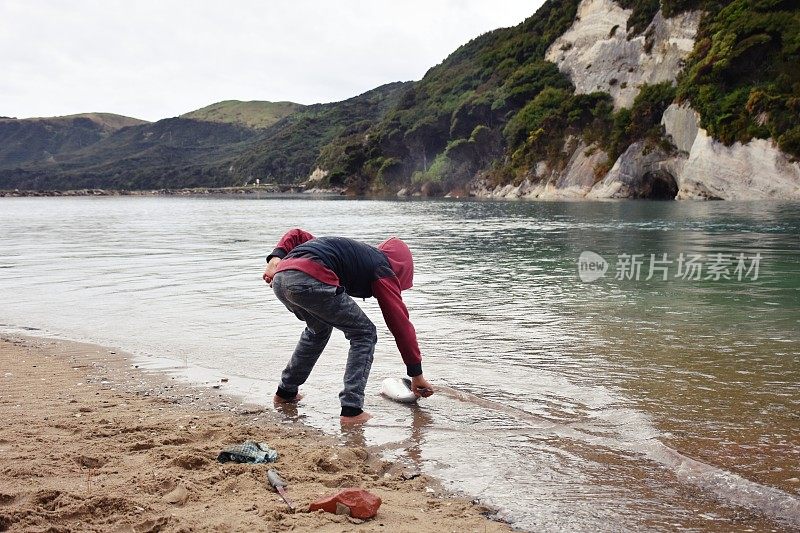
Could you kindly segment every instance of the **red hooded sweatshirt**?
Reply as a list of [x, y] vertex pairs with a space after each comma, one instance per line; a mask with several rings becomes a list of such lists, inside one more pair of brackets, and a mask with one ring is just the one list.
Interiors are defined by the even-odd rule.
[[283, 236], [267, 259], [274, 257], [283, 258], [276, 271], [291, 270], [302, 271], [324, 283], [343, 288], [350, 296], [365, 298], [374, 296], [378, 302], [387, 325], [394, 338], [407, 369], [407, 374], [412, 377], [422, 374], [421, 356], [414, 327], [409, 318], [408, 311], [401, 297], [401, 291], [411, 288], [413, 284], [413, 259], [407, 244], [395, 237], [390, 238], [375, 247], [352, 239], [341, 237], [327, 237], [315, 238], [312, 234], [300, 229], [292, 229]]

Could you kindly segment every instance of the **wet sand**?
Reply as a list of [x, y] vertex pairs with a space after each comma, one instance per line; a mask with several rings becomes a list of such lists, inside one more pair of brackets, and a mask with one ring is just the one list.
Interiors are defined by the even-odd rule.
[[[0, 512], [0, 531], [107, 531], [130, 532], [165, 531], [413, 531], [510, 531], [509, 526], [489, 519], [487, 509], [443, 492], [433, 480], [406, 466], [379, 460], [375, 451], [365, 447], [358, 430], [351, 431], [343, 442], [289, 421], [267, 408], [244, 405], [215, 388], [194, 388], [176, 383], [163, 374], [146, 373], [136, 369], [127, 355], [93, 345], [56, 340], [6, 336], [0, 339]], [[266, 485], [266, 465], [219, 464], [215, 458], [223, 447], [246, 440], [266, 441], [281, 454], [276, 467], [289, 484], [289, 494], [297, 506], [297, 513], [290, 513], [281, 498]], [[378, 494], [384, 501], [376, 518], [363, 523], [348, 517], [308, 511], [310, 501], [354, 485]]]

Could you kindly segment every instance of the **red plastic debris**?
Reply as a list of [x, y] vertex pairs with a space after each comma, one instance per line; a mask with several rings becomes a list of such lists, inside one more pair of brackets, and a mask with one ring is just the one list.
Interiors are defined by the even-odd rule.
[[365, 490], [354, 488], [347, 488], [332, 496], [321, 498], [310, 504], [309, 511], [323, 510], [330, 513], [337, 514], [349, 514], [352, 518], [367, 519], [374, 517], [377, 513], [382, 502], [381, 498]]

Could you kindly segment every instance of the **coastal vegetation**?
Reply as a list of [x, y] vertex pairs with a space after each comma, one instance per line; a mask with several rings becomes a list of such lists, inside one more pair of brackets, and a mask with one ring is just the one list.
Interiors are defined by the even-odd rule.
[[[549, 0], [537, 13], [518, 26], [491, 32], [468, 43], [426, 74], [381, 121], [365, 132], [361, 146], [351, 145], [347, 153], [349, 185], [382, 189], [393, 182], [397, 188], [409, 182], [441, 184], [441, 190], [459, 187], [482, 171], [492, 184], [517, 182], [540, 160], [557, 167], [570, 155], [564, 151], [565, 139], [572, 135], [607, 152], [609, 165], [634, 141], [666, 145], [659, 123], [663, 112], [674, 101], [688, 101], [701, 115], [701, 124], [715, 138], [726, 143], [773, 137], [787, 154], [800, 156], [800, 40], [800, 10], [794, 3], [776, 0], [749, 1], [711, 1], [673, 0], [636, 2], [619, 0], [621, 6], [633, 10], [626, 29], [630, 38], [645, 31], [660, 7], [666, 17], [697, 9], [703, 10], [697, 44], [676, 87], [670, 82], [642, 86], [631, 107], [614, 111], [609, 93], [576, 94], [570, 80], [551, 63], [544, 61], [544, 52], [573, 22], [578, 2]], [[479, 136], [474, 134], [477, 127], [486, 128]], [[609, 168], [600, 167], [598, 175]]]
[[701, 26], [695, 48], [684, 74], [679, 81], [678, 99], [689, 101], [700, 114], [702, 127], [708, 130], [709, 134], [727, 144], [738, 141], [746, 142], [753, 138], [774, 138], [784, 152], [800, 157], [800, 9], [797, 2], [789, 0], [735, 0], [721, 3], [695, 2], [710, 10]]
[[350, 99], [341, 102], [311, 105], [289, 115], [260, 134], [247, 150], [232, 162], [232, 175], [247, 182], [257, 178], [267, 182], [286, 183], [305, 179], [313, 170], [318, 158], [336, 150], [338, 146], [346, 146], [349, 138], [362, 132], [395, 105], [407, 84], [398, 82], [382, 86]]
[[608, 92], [577, 94], [569, 77], [545, 58], [546, 49], [574, 23], [580, 0], [548, 0], [537, 12], [517, 26], [487, 32], [460, 47], [418, 81], [389, 84], [342, 102], [305, 106], [284, 102], [221, 102], [173, 119], [84, 134], [58, 125], [23, 138], [30, 148], [28, 157], [9, 156], [19, 144], [20, 121], [0, 119], [0, 188], [138, 188], [241, 185], [256, 180], [285, 184], [304, 182], [315, 169], [323, 169], [318, 185], [348, 188], [353, 193], [394, 191], [411, 186], [438, 193], [463, 187], [480, 175], [493, 184], [520, 182], [541, 161], [557, 169], [569, 157], [568, 140], [577, 139], [608, 154], [608, 161], [594, 170], [599, 177], [630, 144], [639, 141], [669, 149], [659, 122], [663, 111], [673, 102], [686, 102], [699, 113], [700, 124], [713, 138], [727, 144], [771, 137], [789, 156], [800, 156], [800, 6], [790, 0], [614, 0], [632, 12], [625, 27], [613, 27], [611, 36], [623, 31], [626, 40], [645, 35], [659, 10], [668, 18], [692, 9], [702, 11], [695, 47], [676, 81], [641, 85], [631, 106], [616, 109]]

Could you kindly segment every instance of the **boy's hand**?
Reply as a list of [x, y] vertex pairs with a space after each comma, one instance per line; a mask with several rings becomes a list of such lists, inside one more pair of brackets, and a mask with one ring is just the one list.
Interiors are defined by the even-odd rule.
[[271, 284], [279, 263], [281, 259], [277, 257], [273, 257], [268, 263], [264, 273], [262, 277], [266, 283]]
[[411, 378], [412, 386], [411, 388], [413, 393], [418, 397], [428, 397], [434, 394], [434, 391], [432, 386], [421, 374]]

